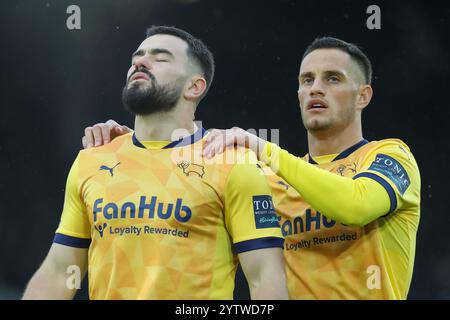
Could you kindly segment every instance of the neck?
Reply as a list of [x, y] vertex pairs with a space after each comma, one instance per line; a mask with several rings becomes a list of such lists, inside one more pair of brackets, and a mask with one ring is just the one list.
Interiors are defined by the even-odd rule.
[[158, 113], [145, 116], [135, 116], [135, 134], [138, 140], [145, 141], [172, 141], [193, 134], [197, 128], [194, 122], [194, 113], [192, 108], [180, 106], [176, 106], [171, 112]]
[[324, 131], [318, 131], [316, 132], [308, 131], [308, 139], [309, 155], [313, 157], [332, 154], [338, 154], [357, 143], [363, 139], [361, 124], [361, 122], [355, 121], [355, 122], [343, 129], [331, 129]]

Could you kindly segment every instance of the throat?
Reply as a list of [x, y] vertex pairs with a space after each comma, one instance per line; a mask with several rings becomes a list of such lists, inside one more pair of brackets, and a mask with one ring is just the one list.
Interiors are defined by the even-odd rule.
[[173, 119], [170, 117], [155, 117], [154, 115], [145, 117], [137, 116], [135, 120], [135, 134], [139, 141], [175, 141], [191, 135], [194, 133], [197, 128], [194, 122], [191, 121], [184, 123], [178, 119]]

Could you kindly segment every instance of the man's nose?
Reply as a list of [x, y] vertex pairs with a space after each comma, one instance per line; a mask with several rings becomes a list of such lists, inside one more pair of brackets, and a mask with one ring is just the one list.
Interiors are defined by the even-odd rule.
[[136, 69], [144, 68], [150, 70], [151, 68], [151, 64], [149, 56], [146, 54], [136, 58], [133, 64], [134, 65]]
[[322, 95], [323, 97], [324, 93], [323, 84], [321, 80], [317, 79], [315, 79], [314, 82], [311, 87], [310, 92], [310, 96]]

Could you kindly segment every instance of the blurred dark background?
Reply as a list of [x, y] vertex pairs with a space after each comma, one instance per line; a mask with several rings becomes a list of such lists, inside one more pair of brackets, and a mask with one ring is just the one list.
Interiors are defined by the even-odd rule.
[[[422, 213], [418, 236], [414, 273], [409, 299], [450, 299], [450, 248], [447, 236], [450, 225], [450, 212], [447, 201], [449, 152], [448, 133], [450, 114], [449, 93], [450, 5], [432, 1], [296, 1], [292, 0], [266, 1], [143, 1], [107, 0], [65, 1], [7, 0], [0, 4], [1, 49], [0, 170], [0, 299], [15, 299], [20, 297], [27, 282], [44, 258], [51, 244], [62, 207], [66, 175], [81, 145], [84, 127], [111, 118], [132, 127], [134, 118], [122, 109], [120, 94], [130, 62], [130, 56], [144, 38], [146, 27], [153, 25], [175, 25], [202, 39], [215, 54], [217, 67], [215, 80], [207, 97], [199, 106], [197, 116], [206, 128], [239, 126], [245, 128], [280, 128], [280, 145], [299, 156], [307, 152], [306, 133], [301, 123], [296, 93], [298, 68], [304, 49], [316, 36], [334, 36], [360, 45], [371, 58], [374, 69], [374, 97], [363, 118], [365, 138], [372, 140], [394, 137], [403, 139], [410, 147], [420, 165], [422, 180]], [[70, 30], [66, 27], [67, 7], [73, 3], [81, 7], [81, 30]], [[381, 9], [381, 30], [370, 30], [366, 27], [367, 7], [376, 3]], [[240, 285], [236, 297], [246, 297], [245, 291]], [[78, 298], [87, 297], [82, 291]]]

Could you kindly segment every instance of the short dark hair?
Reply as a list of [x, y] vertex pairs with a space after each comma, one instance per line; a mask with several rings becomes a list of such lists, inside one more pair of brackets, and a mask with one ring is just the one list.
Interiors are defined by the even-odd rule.
[[357, 46], [355, 44], [349, 43], [339, 39], [331, 37], [321, 37], [315, 39], [307, 48], [302, 58], [302, 61], [310, 53], [315, 50], [320, 49], [337, 49], [347, 53], [358, 65], [363, 73], [365, 78], [366, 84], [371, 84], [372, 76], [372, 67], [371, 63], [369, 59], [363, 51]]
[[151, 36], [159, 34], [163, 34], [175, 36], [185, 41], [188, 45], [187, 53], [188, 57], [193, 59], [195, 63], [199, 66], [205, 78], [207, 86], [205, 91], [202, 96], [203, 97], [205, 96], [209, 89], [213, 80], [215, 71], [215, 64], [213, 55], [208, 48], [200, 39], [196, 38], [189, 33], [185, 31], [175, 27], [171, 26], [153, 26], [148, 28], [146, 32], [146, 36], [147, 38]]

